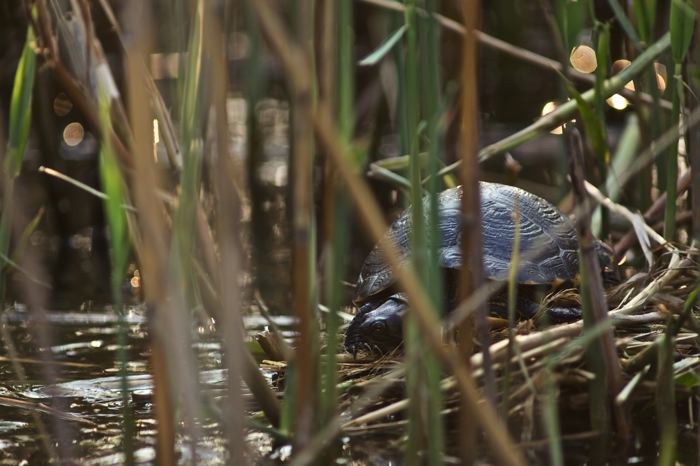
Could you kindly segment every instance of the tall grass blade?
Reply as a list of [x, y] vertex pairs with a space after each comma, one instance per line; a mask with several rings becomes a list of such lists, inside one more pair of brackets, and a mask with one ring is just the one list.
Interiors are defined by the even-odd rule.
[[[293, 403], [294, 442], [297, 447], [305, 447], [318, 427], [318, 405], [320, 393], [319, 372], [318, 329], [315, 311], [317, 303], [316, 236], [316, 218], [313, 198], [315, 145], [312, 127], [308, 116], [315, 104], [317, 86], [314, 72], [310, 72], [312, 79], [298, 82], [299, 86], [292, 89], [291, 103], [292, 107], [290, 140], [291, 144], [292, 208], [293, 249], [292, 254], [293, 270], [292, 277], [294, 314], [297, 320], [299, 335], [295, 353], [294, 367], [293, 398], [285, 401]], [[311, 0], [296, 0], [293, 4], [297, 10], [294, 22], [298, 43], [301, 44], [299, 52], [305, 67], [313, 71], [313, 12]]]
[[[326, 281], [329, 312], [327, 320], [326, 356], [324, 363], [325, 370], [323, 384], [322, 414], [324, 423], [330, 424], [337, 410], [338, 381], [336, 352], [339, 340], [340, 312], [342, 308], [343, 290], [342, 280], [345, 274], [350, 237], [347, 226], [350, 212], [350, 205], [347, 196], [340, 187], [336, 172], [329, 166], [327, 183], [329, 195], [326, 216], [330, 226], [326, 230], [328, 244], [326, 270]], [[353, 28], [353, 7], [351, 2], [336, 2], [329, 0], [324, 7], [331, 9], [327, 14], [330, 20], [324, 24], [325, 33], [332, 35], [332, 45], [336, 45], [337, 59], [325, 64], [329, 72], [326, 100], [337, 102], [337, 118], [341, 145], [351, 148], [353, 133], [353, 101], [354, 73], [352, 47]], [[353, 153], [348, 149], [347, 154]], [[331, 79], [332, 75], [338, 79]]]
[[[128, 346], [128, 332], [129, 328], [126, 322], [122, 291], [122, 284], [125, 280], [129, 256], [129, 244], [126, 217], [122, 208], [125, 198], [123, 181], [114, 151], [109, 137], [105, 137], [102, 142], [99, 167], [101, 184], [107, 197], [103, 202], [109, 235], [110, 245], [111, 272], [110, 276], [113, 305], [114, 310], [118, 317], [117, 356], [121, 381], [122, 400], [123, 449], [125, 456], [125, 464], [134, 465], [134, 443], [135, 427], [130, 403], [130, 395], [128, 383], [128, 365], [129, 361]], [[99, 109], [101, 125], [104, 134], [111, 134], [112, 128], [110, 113], [110, 98], [106, 92], [101, 92], [99, 102]]]
[[[610, 151], [608, 145], [607, 129], [605, 115], [606, 102], [603, 96], [603, 84], [607, 76], [610, 62], [610, 28], [609, 24], [601, 24], [597, 22], [593, 33], [597, 38], [596, 56], [597, 66], [595, 73], [595, 82], [594, 86], [595, 92], [594, 106], [596, 115], [601, 124], [602, 142], [601, 146], [596, 148], [597, 163], [599, 172], [598, 179], [600, 184], [604, 183], [607, 177], [608, 167], [610, 163]], [[599, 206], [594, 214], [593, 223], [593, 228], [594, 234], [598, 237], [604, 238], [608, 236], [609, 230], [609, 216], [607, 210]], [[607, 189], [603, 184], [603, 193], [607, 195]]]
[[[440, 218], [438, 198], [440, 183], [437, 173], [442, 166], [441, 159], [441, 150], [443, 139], [440, 117], [443, 109], [440, 87], [440, 70], [441, 62], [439, 28], [434, 16], [437, 12], [437, 2], [433, 0], [426, 0], [425, 7], [428, 19], [418, 21], [419, 31], [419, 55], [427, 58], [427, 66], [422, 67], [422, 83], [420, 95], [424, 96], [423, 103], [424, 114], [427, 121], [428, 148], [427, 163], [427, 180], [426, 184], [428, 199], [426, 218], [427, 222], [426, 229], [427, 263], [426, 286], [435, 308], [440, 310], [445, 308], [443, 276], [439, 261], [441, 234], [439, 226]], [[427, 426], [428, 463], [432, 465], [442, 465], [445, 443], [442, 415], [443, 403], [440, 389], [441, 367], [433, 352], [426, 352], [424, 357], [426, 370], [426, 389], [430, 395], [428, 403]]]
[[[32, 102], [32, 96], [36, 71], [36, 57], [33, 49], [34, 35], [32, 28], [28, 27], [22, 54], [15, 75], [11, 99], [8, 144], [4, 162], [3, 205], [0, 221], [0, 253], [5, 257], [10, 257], [9, 253], [14, 207], [14, 180], [19, 174], [24, 156], [30, 129]], [[4, 307], [5, 299], [6, 263], [0, 263], [0, 306]]]
[[8, 176], [15, 178], [19, 175], [29, 134], [32, 108], [32, 98], [36, 68], [36, 56], [33, 48], [35, 39], [32, 27], [28, 27], [24, 46], [15, 76], [11, 99], [9, 120], [8, 149], [5, 160], [5, 171]]
[[[422, 283], [425, 284], [427, 279], [426, 268], [427, 263], [426, 230], [426, 220], [424, 214], [424, 208], [421, 165], [419, 159], [419, 137], [420, 101], [418, 49], [419, 43], [419, 35], [415, 0], [408, 0], [406, 4], [405, 16], [406, 38], [404, 45], [405, 55], [405, 84], [402, 95], [405, 105], [406, 117], [405, 136], [408, 143], [411, 214], [411, 236], [410, 240], [412, 261]], [[410, 400], [409, 409], [408, 440], [404, 458], [407, 464], [412, 465], [418, 464], [419, 453], [429, 447], [427, 440], [429, 410], [426, 377], [426, 361], [423, 355], [423, 347], [419, 328], [410, 311], [406, 321], [405, 356], [408, 364], [406, 389]]]

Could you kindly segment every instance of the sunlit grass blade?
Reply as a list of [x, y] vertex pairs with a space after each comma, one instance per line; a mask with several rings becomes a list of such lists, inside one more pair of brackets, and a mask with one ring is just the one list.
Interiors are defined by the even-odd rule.
[[373, 52], [361, 60], [358, 64], [361, 66], [369, 66], [374, 65], [381, 61], [402, 38], [406, 31], [406, 25], [403, 25], [390, 36]]
[[[134, 448], [133, 444], [135, 429], [130, 402], [130, 393], [128, 387], [128, 326], [124, 317], [125, 312], [122, 293], [122, 284], [125, 279], [129, 256], [129, 243], [127, 229], [127, 220], [122, 207], [125, 198], [123, 181], [114, 151], [109, 137], [105, 137], [102, 142], [99, 169], [101, 183], [107, 197], [103, 202], [110, 243], [111, 276], [111, 287], [114, 310], [118, 317], [118, 323], [117, 356], [121, 380], [123, 424], [123, 449], [125, 456], [125, 463], [129, 465], [134, 464]], [[110, 115], [110, 106], [108, 94], [104, 92], [100, 96], [99, 106], [101, 126], [104, 134], [111, 134], [112, 125]]]
[[15, 178], [19, 175], [29, 134], [32, 108], [32, 98], [36, 68], [36, 56], [34, 50], [34, 36], [33, 29], [28, 27], [24, 46], [15, 76], [11, 99], [8, 141], [8, 150], [5, 161], [5, 171], [7, 175]]
[[[427, 178], [426, 185], [428, 198], [426, 218], [427, 222], [426, 227], [427, 264], [426, 282], [427, 288], [436, 309], [445, 309], [444, 281], [439, 258], [441, 241], [439, 193], [441, 186], [437, 173], [442, 166], [441, 151], [443, 140], [443, 132], [440, 122], [440, 118], [443, 108], [440, 84], [441, 55], [439, 30], [436, 22], [433, 18], [436, 13], [439, 2], [427, 0], [425, 4], [428, 20], [421, 19], [417, 22], [419, 34], [419, 55], [427, 58], [427, 66], [422, 67], [422, 85], [419, 93], [423, 98], [422, 106], [427, 124], [426, 130], [428, 139], [427, 170]], [[440, 389], [441, 367], [435, 355], [428, 352], [425, 356], [426, 376], [425, 386], [430, 395], [426, 422], [428, 431], [427, 439], [428, 453], [428, 463], [432, 465], [442, 465], [445, 446], [444, 430], [442, 416], [443, 402]]]
[[[0, 221], [0, 253], [6, 257], [10, 256], [9, 251], [14, 208], [14, 181], [20, 173], [30, 129], [33, 90], [36, 71], [36, 59], [33, 47], [34, 37], [33, 29], [29, 27], [26, 34], [25, 43], [15, 76], [11, 99], [8, 144], [4, 162], [3, 205]], [[5, 266], [3, 262], [0, 266], [0, 306], [4, 306], [5, 298]]]
[[[420, 122], [419, 81], [418, 60], [418, 27], [415, 1], [406, 1], [405, 16], [406, 31], [404, 44], [405, 56], [405, 84], [402, 94], [404, 101], [406, 114], [405, 139], [408, 143], [411, 216], [411, 255], [414, 266], [418, 272], [422, 283], [426, 283], [427, 250], [426, 245], [426, 225], [424, 209], [421, 165], [419, 159], [419, 144], [418, 129]], [[406, 464], [416, 464], [420, 452], [428, 447], [426, 435], [428, 431], [426, 414], [430, 408], [426, 404], [426, 361], [423, 357], [423, 350], [419, 329], [409, 311], [406, 322], [405, 343], [408, 364], [406, 389], [410, 400], [409, 409], [408, 438], [405, 454]]]
[[[685, 91], [683, 85], [683, 63], [687, 54], [692, 36], [695, 22], [695, 10], [693, 4], [684, 0], [672, 0], [671, 5], [669, 29], [671, 36], [671, 49], [674, 66], [674, 72], [669, 88], [672, 95], [673, 108], [671, 118], [671, 124], [675, 127], [679, 126], [681, 112], [684, 106], [684, 100]], [[678, 151], [676, 145], [670, 147], [666, 154], [665, 173], [665, 183], [667, 195], [664, 222], [664, 235], [668, 240], [673, 241], [675, 237], [676, 225], [676, 214], [678, 166]]]
[[[324, 366], [322, 410], [322, 421], [327, 424], [331, 422], [336, 413], [338, 400], [338, 366], [336, 357], [339, 340], [340, 319], [339, 314], [342, 308], [343, 290], [343, 281], [347, 264], [347, 257], [350, 241], [350, 235], [346, 227], [350, 214], [350, 205], [347, 196], [340, 187], [334, 170], [329, 166], [330, 175], [327, 180], [328, 196], [325, 215], [329, 226], [326, 230], [327, 239], [326, 288], [329, 311], [326, 328], [326, 350]], [[328, 33], [333, 34], [333, 42], [336, 46], [337, 59], [325, 66], [335, 68], [328, 73], [336, 77], [326, 98], [337, 102], [337, 116], [339, 132], [342, 140], [338, 142], [351, 148], [353, 134], [354, 80], [354, 72], [352, 46], [353, 28], [353, 6], [351, 2], [339, 2], [329, 13], [330, 21], [325, 24]], [[335, 2], [327, 1], [326, 8]], [[345, 152], [351, 154], [352, 150]]]

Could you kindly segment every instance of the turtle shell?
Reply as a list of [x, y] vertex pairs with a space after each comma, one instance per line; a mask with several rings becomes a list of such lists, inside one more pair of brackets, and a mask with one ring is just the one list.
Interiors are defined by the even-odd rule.
[[[506, 280], [508, 275], [515, 236], [514, 210], [517, 201], [520, 214], [520, 237], [518, 282], [524, 284], [548, 284], [556, 281], [573, 279], [578, 271], [578, 243], [575, 229], [571, 221], [549, 202], [533, 194], [515, 187], [494, 183], [480, 182], [480, 193], [484, 267], [485, 276], [492, 280]], [[461, 236], [461, 186], [440, 192], [438, 203], [440, 211], [439, 230], [441, 237], [439, 252], [439, 262], [442, 267], [456, 270], [462, 265]], [[379, 248], [375, 247], [366, 258], [356, 284], [355, 302], [364, 302], [391, 289], [396, 280], [391, 268], [385, 261]], [[405, 261], [410, 259], [411, 214], [410, 209], [403, 212], [386, 233], [393, 241]]]

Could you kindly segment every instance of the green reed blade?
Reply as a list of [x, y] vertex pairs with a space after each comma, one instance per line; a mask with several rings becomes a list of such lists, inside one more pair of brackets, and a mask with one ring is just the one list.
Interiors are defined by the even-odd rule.
[[[111, 144], [111, 140], [108, 136], [103, 139], [101, 146], [99, 169], [101, 184], [107, 197], [103, 203], [109, 236], [111, 267], [111, 287], [114, 309], [118, 317], [117, 356], [121, 381], [123, 424], [123, 447], [126, 465], [134, 465], [134, 446], [135, 426], [130, 405], [130, 395], [128, 383], [128, 326], [125, 319], [122, 293], [121, 288], [126, 275], [129, 256], [129, 243], [127, 229], [127, 220], [122, 206], [125, 202], [124, 184], [115, 153]], [[109, 95], [104, 91], [100, 93], [99, 106], [99, 112], [102, 134], [109, 135], [112, 131]]]
[[688, 51], [693, 34], [695, 19], [695, 8], [692, 1], [684, 0], [672, 0], [669, 21], [669, 28], [671, 36], [671, 48], [673, 61], [677, 64], [683, 62]]
[[[445, 308], [443, 277], [439, 259], [441, 241], [439, 224], [440, 220], [438, 197], [440, 187], [440, 181], [436, 174], [443, 165], [440, 155], [443, 139], [440, 117], [443, 110], [442, 98], [440, 88], [440, 40], [437, 22], [431, 19], [437, 12], [436, 0], [426, 0], [425, 7], [429, 19], [419, 21], [419, 55], [426, 58], [426, 66], [422, 67], [422, 83], [420, 95], [424, 96], [422, 104], [427, 122], [428, 151], [427, 162], [427, 184], [428, 204], [426, 232], [427, 259], [426, 287], [436, 309], [440, 310]], [[445, 442], [442, 416], [443, 402], [440, 389], [441, 367], [435, 355], [429, 353], [424, 356], [427, 377], [425, 382], [426, 390], [430, 395], [426, 422], [428, 431], [427, 439], [428, 453], [428, 465], [443, 465], [444, 444]], [[420, 163], [419, 156], [416, 161]]]
[[30, 129], [32, 104], [32, 96], [36, 71], [36, 56], [34, 50], [34, 33], [30, 26], [27, 31], [24, 47], [22, 53], [15, 76], [11, 99], [8, 141], [8, 151], [5, 162], [5, 171], [11, 178], [19, 175], [25, 151]]
[[[14, 208], [14, 180], [20, 173], [30, 129], [32, 104], [32, 96], [36, 71], [36, 59], [33, 47], [34, 35], [32, 28], [28, 27], [21, 57], [15, 75], [10, 105], [10, 115], [7, 151], [5, 155], [4, 170], [3, 203], [0, 221], [0, 253], [4, 256], [10, 256], [9, 251]], [[5, 298], [5, 273], [6, 263], [1, 263], [0, 268], [0, 306], [4, 306]]]
[[[426, 244], [421, 165], [419, 161], [419, 145], [418, 128], [420, 123], [418, 53], [418, 27], [415, 0], [407, 0], [404, 18], [407, 29], [404, 42], [405, 58], [404, 78], [405, 84], [402, 95], [406, 118], [405, 139], [408, 143], [411, 216], [411, 247], [412, 261], [422, 283], [426, 281]], [[419, 452], [428, 446], [426, 436], [427, 429], [426, 406], [425, 362], [419, 329], [410, 312], [408, 312], [405, 335], [406, 359], [412, 362], [408, 365], [406, 389], [410, 400], [409, 407], [408, 440], [406, 445], [405, 460], [408, 465], [418, 464]]]
[[[342, 308], [343, 292], [343, 281], [347, 264], [348, 251], [350, 240], [348, 225], [350, 213], [350, 204], [346, 194], [334, 181], [328, 181], [332, 188], [331, 194], [332, 200], [332, 229], [327, 259], [326, 270], [327, 278], [326, 282], [329, 312], [327, 322], [326, 356], [324, 362], [325, 371], [323, 380], [322, 411], [322, 419], [324, 423], [330, 422], [337, 410], [338, 382], [336, 350], [338, 346], [340, 321], [339, 314]], [[353, 133], [353, 101], [354, 73], [352, 47], [353, 8], [351, 1], [338, 2], [331, 24], [324, 25], [332, 30], [337, 29], [336, 43], [337, 57], [337, 75], [338, 128], [342, 140], [338, 142], [351, 148]], [[329, 62], [326, 66], [332, 66]]]

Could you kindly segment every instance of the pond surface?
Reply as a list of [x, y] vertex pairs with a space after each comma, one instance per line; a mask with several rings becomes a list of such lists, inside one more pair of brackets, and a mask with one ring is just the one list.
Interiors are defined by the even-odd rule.
[[[19, 361], [26, 374], [23, 380], [19, 379], [9, 359], [6, 344], [0, 358], [0, 377], [3, 382], [0, 397], [0, 464], [41, 464], [47, 459], [35, 421], [37, 415], [46, 430], [53, 433], [55, 426], [71, 442], [70, 456], [79, 464], [100, 465], [119, 464], [123, 458], [120, 452], [122, 429], [121, 392], [116, 360], [116, 321], [112, 312], [56, 312], [49, 315], [53, 341], [61, 343], [52, 346], [56, 383], [48, 386], [44, 384], [45, 374], [39, 355], [32, 355], [34, 344], [29, 330], [30, 322], [28, 314], [20, 307], [6, 313], [6, 326], [21, 357]], [[126, 317], [130, 327], [129, 340], [129, 386], [136, 422], [136, 460], [142, 464], [152, 463], [155, 456], [155, 424], [152, 402], [152, 381], [148, 371], [150, 352], [145, 330], [146, 324], [143, 307], [132, 307]], [[225, 374], [221, 367], [220, 345], [206, 329], [200, 329], [195, 347], [201, 371], [202, 386], [213, 393], [224, 388]], [[205, 422], [202, 426], [205, 437], [198, 451], [198, 464], [223, 464], [224, 445], [217, 424]], [[182, 448], [181, 459], [187, 462], [189, 450]], [[54, 407], [60, 407], [62, 412], [55, 411]]]
[[[55, 312], [49, 314], [53, 341], [61, 343], [52, 346], [56, 384], [44, 384], [46, 374], [40, 356], [33, 353], [34, 344], [28, 314], [20, 305], [5, 313], [6, 329], [21, 357], [17, 360], [25, 374], [19, 379], [4, 340], [0, 363], [0, 465], [45, 464], [47, 458], [38, 424], [47, 432], [59, 432], [71, 447], [67, 452], [77, 465], [110, 465], [123, 463], [121, 444], [122, 430], [121, 390], [116, 363], [116, 320], [109, 310], [88, 312]], [[145, 331], [146, 323], [143, 307], [130, 307], [127, 319], [130, 327], [129, 342], [129, 388], [136, 421], [135, 451], [137, 464], [154, 464], [156, 427], [152, 402], [152, 381], [148, 370], [150, 353]], [[401, 431], [395, 431], [390, 435], [372, 433], [340, 439], [338, 464], [371, 464], [402, 465]], [[226, 374], [222, 367], [221, 348], [210, 328], [198, 328], [194, 350], [199, 361], [201, 386], [208, 398], [216, 403], [225, 403]], [[177, 438], [179, 463], [184, 464], [225, 464], [225, 441], [219, 421], [213, 416], [200, 422], [203, 435], [194, 459], [183, 434]], [[625, 452], [613, 452], [612, 464], [651, 464], [655, 462], [657, 440], [653, 407], [641, 413], [648, 421], [637, 426], [635, 446]], [[586, 412], [562, 414], [567, 464], [584, 464], [588, 461], [593, 443], [585, 425]], [[290, 446], [276, 444], [268, 434], [250, 431], [246, 435], [257, 464], [283, 464], [292, 451]], [[679, 422], [679, 464], [696, 464], [698, 433]], [[547, 464], [547, 444], [541, 439], [525, 443], [524, 448], [533, 464]], [[251, 331], [262, 330], [265, 320], [253, 316], [245, 322]], [[291, 322], [289, 318], [279, 318], [277, 324], [289, 330]], [[457, 458], [448, 456], [446, 464], [457, 464]], [[453, 448], [459, 444], [457, 439], [449, 439]], [[57, 439], [50, 434], [51, 443], [55, 448]]]

